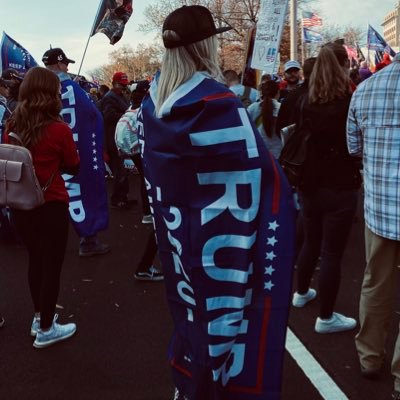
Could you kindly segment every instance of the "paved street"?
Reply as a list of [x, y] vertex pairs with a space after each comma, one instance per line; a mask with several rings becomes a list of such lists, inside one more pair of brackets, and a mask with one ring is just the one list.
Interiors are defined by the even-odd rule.
[[[136, 282], [133, 278], [133, 272], [142, 252], [142, 246], [151, 228], [141, 224], [141, 213], [139, 205], [130, 211], [110, 210], [110, 229], [101, 235], [101, 239], [113, 247], [108, 255], [84, 259], [78, 257], [78, 239], [71, 228], [62, 280], [59, 304], [60, 321], [75, 321], [79, 331], [71, 340], [43, 350], [34, 349], [29, 334], [32, 312], [26, 276], [26, 253], [20, 246], [0, 244], [0, 313], [6, 317], [6, 325], [0, 332], [0, 399], [15, 400], [67, 400], [101, 399], [114, 400], [172, 400], [173, 388], [166, 356], [167, 345], [172, 327], [164, 295], [164, 284]], [[288, 352], [285, 357], [282, 400], [298, 399], [303, 400], [337, 400], [343, 398], [366, 400], [389, 400], [392, 387], [389, 364], [382, 379], [373, 383], [361, 379], [353, 340], [355, 332], [327, 335], [314, 334], [313, 327], [319, 304], [315, 301], [303, 309], [292, 310], [290, 317], [290, 345], [298, 360], [304, 364], [301, 369]], [[360, 216], [355, 222], [344, 260], [342, 284], [336, 310], [357, 318], [358, 301], [364, 265], [363, 222]], [[387, 348], [392, 351], [396, 327], [394, 324]], [[329, 383], [317, 368], [318, 364], [334, 382]], [[302, 369], [312, 378], [316, 374], [317, 390]], [[296, 347], [293, 337], [298, 337], [305, 348]], [[307, 349], [316, 361], [314, 365], [309, 355], [303, 349]], [[397, 313], [394, 321], [399, 322]], [[396, 310], [400, 309], [398, 300]]]

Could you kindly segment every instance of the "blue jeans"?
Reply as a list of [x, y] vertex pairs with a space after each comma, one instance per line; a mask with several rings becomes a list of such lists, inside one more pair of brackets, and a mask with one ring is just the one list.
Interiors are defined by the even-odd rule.
[[308, 291], [313, 273], [317, 264], [319, 256], [321, 256], [320, 272], [319, 276], [320, 318], [331, 318], [340, 284], [341, 274], [341, 262], [356, 211], [358, 196], [358, 190], [340, 190], [325, 188], [320, 188], [314, 192], [300, 193], [300, 203], [304, 229], [304, 242], [297, 261], [298, 269], [297, 273], [298, 293], [304, 294]]

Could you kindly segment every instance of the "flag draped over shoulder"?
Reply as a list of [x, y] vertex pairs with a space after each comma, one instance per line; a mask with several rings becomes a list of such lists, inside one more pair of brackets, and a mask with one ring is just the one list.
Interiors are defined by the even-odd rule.
[[198, 72], [174, 92], [162, 106], [160, 119], [155, 116], [156, 80], [152, 85], [139, 113], [139, 130], [145, 175], [151, 207], [153, 211], [160, 256], [166, 280], [167, 297], [175, 328], [170, 345], [169, 357], [177, 389], [191, 400], [279, 400], [280, 396], [282, 368], [294, 256], [294, 208], [291, 190], [277, 162], [267, 150], [261, 137], [238, 98], [225, 87], [205, 74]]
[[105, 170], [103, 158], [103, 121], [100, 113], [85, 91], [75, 82], [71, 80], [67, 74], [59, 75], [62, 87], [62, 98], [63, 108], [61, 114], [64, 120], [71, 128], [78, 150], [80, 158], [80, 172], [77, 176], [63, 175], [70, 200], [69, 205], [70, 215], [77, 233], [81, 237], [91, 236], [108, 227], [108, 217], [107, 194], [105, 183]]
[[397, 54], [396, 53], [387, 43], [381, 35], [370, 25], [369, 24], [368, 31], [368, 41], [367, 45], [368, 49], [378, 51], [385, 52], [389, 54], [389, 55], [393, 57]]
[[4, 32], [3, 33], [1, 42], [0, 59], [0, 67], [2, 71], [8, 68], [12, 68], [23, 74], [30, 68], [38, 65], [34, 58], [32, 56], [26, 49], [13, 39]]
[[92, 36], [99, 32], [105, 34], [110, 40], [110, 44], [115, 44], [120, 40], [123, 34], [124, 28], [132, 13], [132, 0], [101, 0], [101, 1], [93, 28], [90, 36]]
[[303, 28], [304, 42], [305, 43], [321, 43], [323, 40], [323, 36], [319, 33], [307, 28]]

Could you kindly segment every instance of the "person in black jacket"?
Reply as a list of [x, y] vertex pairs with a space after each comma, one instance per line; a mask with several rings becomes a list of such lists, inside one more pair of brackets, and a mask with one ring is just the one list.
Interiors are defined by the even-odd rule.
[[296, 104], [300, 97], [308, 92], [308, 85], [310, 77], [316, 61], [316, 57], [312, 57], [305, 60], [303, 66], [303, 70], [304, 80], [302, 84], [297, 88], [289, 92], [286, 98], [282, 101], [277, 120], [276, 127], [276, 132], [280, 132], [282, 128], [283, 128], [292, 124], [295, 122], [295, 114]]
[[315, 324], [315, 332], [320, 333], [330, 333], [350, 330], [356, 328], [356, 321], [333, 311], [340, 285], [341, 261], [351, 228], [357, 205], [358, 191], [361, 181], [358, 165], [348, 153], [346, 141], [346, 123], [351, 94], [351, 87], [347, 69], [348, 57], [344, 47], [336, 43], [326, 45], [321, 49], [309, 81], [309, 90], [302, 110], [296, 110], [298, 115], [302, 114], [303, 129], [308, 129], [311, 134], [309, 142], [302, 184], [299, 189], [300, 205], [304, 226], [305, 239], [297, 261], [297, 291], [293, 295], [292, 305], [301, 308], [316, 297], [316, 290], [310, 288], [310, 283], [319, 255], [321, 259], [319, 281], [320, 311]]
[[133, 202], [128, 200], [129, 185], [128, 178], [128, 172], [125, 168], [122, 160], [119, 155], [115, 142], [115, 130], [117, 123], [121, 117], [129, 107], [129, 98], [126, 96], [127, 88], [130, 82], [126, 74], [122, 72], [117, 72], [113, 74], [112, 83], [112, 89], [103, 97], [101, 105], [104, 119], [105, 137], [106, 150], [110, 158], [110, 166], [115, 179], [113, 190], [111, 197], [111, 206], [115, 208], [127, 209], [131, 206]]

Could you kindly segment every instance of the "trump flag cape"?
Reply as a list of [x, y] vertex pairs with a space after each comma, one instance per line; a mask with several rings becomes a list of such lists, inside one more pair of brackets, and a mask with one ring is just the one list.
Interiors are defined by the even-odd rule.
[[70, 214], [75, 230], [80, 237], [86, 237], [91, 236], [108, 227], [108, 217], [107, 194], [105, 183], [105, 170], [103, 158], [103, 121], [100, 113], [85, 91], [65, 73], [59, 73], [62, 89], [62, 98], [63, 108], [61, 114], [64, 120], [72, 130], [74, 139], [77, 146], [80, 158], [80, 172], [77, 176], [63, 175], [70, 200], [69, 205]]
[[165, 276], [167, 298], [174, 323], [174, 331], [169, 350], [169, 358], [176, 388], [190, 400], [271, 400], [280, 398], [282, 365], [289, 305], [294, 254], [294, 229], [295, 215], [291, 190], [280, 168], [266, 148], [261, 137], [238, 98], [225, 87], [206, 74], [198, 72], [169, 96], [156, 117], [155, 112], [157, 79], [154, 81], [139, 113], [139, 134], [149, 200], [153, 211], [160, 256]]

